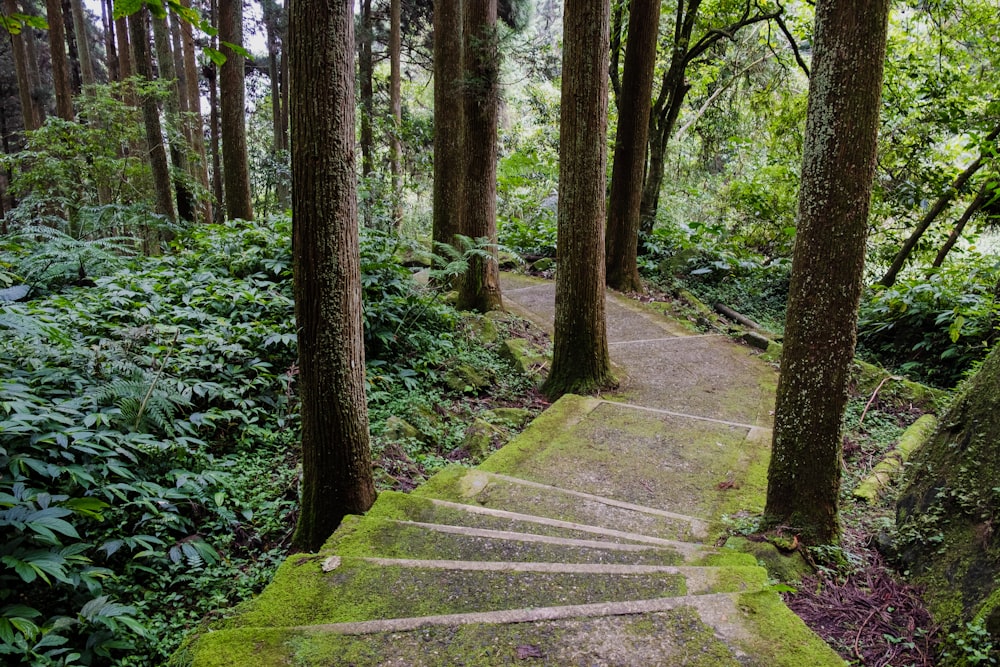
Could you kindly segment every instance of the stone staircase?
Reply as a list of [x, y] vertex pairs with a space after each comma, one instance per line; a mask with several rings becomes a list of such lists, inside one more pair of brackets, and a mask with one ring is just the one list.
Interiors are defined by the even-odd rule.
[[[741, 510], [761, 510], [770, 433], [767, 407], [773, 399], [774, 370], [723, 337], [690, 335], [661, 317], [610, 297], [612, 350], [625, 387], [611, 399], [565, 396], [535, 420], [526, 431], [475, 469], [448, 467], [411, 494], [383, 492], [368, 515], [348, 518], [318, 554], [290, 555], [264, 593], [180, 650], [170, 664], [197, 666], [305, 666], [682, 665], [833, 666], [845, 663], [784, 605], [772, 581], [753, 555], [716, 545], [723, 532], [719, 517]], [[505, 300], [544, 324], [552, 285], [529, 283], [506, 284]]]

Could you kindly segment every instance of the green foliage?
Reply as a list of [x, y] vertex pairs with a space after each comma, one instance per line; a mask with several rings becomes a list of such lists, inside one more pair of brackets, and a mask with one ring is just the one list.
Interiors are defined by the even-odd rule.
[[955, 631], [948, 634], [941, 655], [941, 665], [948, 667], [974, 667], [982, 665], [998, 665], [997, 651], [994, 646], [993, 638], [980, 619], [966, 624], [964, 629], [960, 631]]
[[995, 287], [1000, 276], [1000, 267], [990, 258], [969, 256], [961, 265], [948, 265], [925, 276], [905, 275], [891, 288], [875, 287], [862, 304], [858, 324], [859, 344], [862, 352], [876, 357], [883, 363], [924, 382], [945, 387], [953, 387], [985, 353], [996, 338], [997, 318], [1000, 308], [996, 301]]

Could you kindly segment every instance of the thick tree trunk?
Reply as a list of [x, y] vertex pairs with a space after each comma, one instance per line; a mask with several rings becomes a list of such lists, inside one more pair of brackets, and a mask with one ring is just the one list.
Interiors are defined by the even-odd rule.
[[[28, 65], [24, 42], [23, 34], [32, 28], [28, 27], [23, 32], [16, 34], [10, 33], [10, 42], [16, 75], [21, 113], [24, 128], [29, 131], [37, 129], [41, 124], [40, 117], [33, 98], [31, 84], [28, 73]], [[9, 15], [13, 15], [19, 11], [16, 0], [4, 0], [4, 12]]]
[[461, 228], [463, 192], [463, 165], [464, 109], [462, 99], [463, 53], [462, 55], [463, 13], [461, 0], [436, 0], [434, 12], [434, 128], [433, 220], [432, 237], [434, 243], [452, 245]]
[[170, 158], [173, 168], [171, 180], [175, 189], [178, 215], [181, 220], [194, 221], [194, 212], [193, 199], [183, 176], [187, 169], [187, 157], [188, 147], [184, 146], [181, 141], [180, 86], [176, 73], [174, 59], [171, 47], [168, 24], [165, 19], [153, 17], [152, 22], [158, 66], [158, 72], [160, 79], [168, 83], [168, 90], [163, 102], [165, 117], [169, 128], [175, 130], [167, 132]]
[[[210, 187], [204, 137], [204, 125], [201, 113], [201, 95], [192, 24], [182, 20], [180, 24], [185, 76], [185, 84], [187, 88], [189, 132], [194, 150], [191, 156], [191, 169], [200, 183], [204, 192], [200, 206], [202, 220], [207, 223], [213, 221], [213, 204], [208, 194]], [[190, 8], [190, 0], [181, 0], [182, 7]]]
[[[220, 50], [228, 60], [220, 67], [219, 79], [220, 93], [223, 172], [227, 218], [253, 220], [245, 121], [245, 59], [232, 49], [220, 44]], [[219, 0], [219, 41], [243, 46], [242, 11], [242, 0]]]
[[627, 42], [609, 202], [606, 242], [606, 278], [608, 286], [623, 291], [641, 291], [642, 284], [637, 265], [638, 239], [643, 177], [644, 173], [652, 87], [658, 33], [660, 6], [660, 0], [631, 0]]
[[971, 218], [995, 195], [994, 189], [996, 184], [988, 181], [980, 190], [972, 202], [968, 205], [960, 218], [956, 223], [946, 242], [941, 247], [932, 264], [934, 268], [940, 267], [945, 259], [959, 239]]
[[465, 181], [461, 233], [472, 239], [486, 239], [492, 249], [489, 260], [477, 255], [469, 257], [468, 269], [460, 280], [457, 306], [461, 309], [483, 312], [503, 309], [496, 246], [496, 187], [497, 135], [499, 100], [499, 56], [496, 30], [497, 0], [467, 1], [464, 7], [464, 151]]
[[390, 14], [390, 104], [392, 127], [390, 138], [390, 171], [392, 183], [393, 211], [393, 226], [398, 229], [402, 222], [403, 215], [402, 202], [402, 145], [400, 137], [402, 126], [401, 99], [401, 0], [390, 0], [391, 9]]
[[47, 21], [49, 25], [49, 40], [54, 90], [55, 90], [57, 115], [64, 120], [73, 120], [74, 116], [69, 67], [66, 51], [65, 32], [62, 13], [62, 6], [60, 0], [46, 0], [46, 7]]
[[[156, 199], [156, 212], [172, 221], [176, 219], [172, 195], [170, 174], [156, 99], [152, 94], [141, 95], [142, 113]], [[133, 50], [135, 73], [141, 80], [152, 81], [152, 71], [148, 35], [146, 24], [148, 10], [144, 7], [128, 17], [131, 45]], [[148, 251], [155, 252], [156, 240], [151, 239]]]
[[876, 154], [883, 66], [885, 58], [888, 0], [819, 0], [816, 9], [816, 34], [799, 200], [799, 220], [793, 260], [784, 343], [778, 388], [764, 527], [789, 527], [808, 544], [835, 544], [839, 538], [839, 491], [841, 468], [841, 422], [847, 398], [848, 371], [854, 355], [857, 312], [861, 292], [869, 209]]
[[364, 380], [365, 363], [363, 340], [354, 154], [355, 130], [352, 3], [348, 0], [291, 0], [289, 34], [291, 88], [293, 245], [296, 321], [298, 332], [302, 434], [302, 504], [293, 542], [294, 549], [311, 551], [319, 548], [346, 515], [364, 513], [376, 499], [372, 474]]
[[605, 198], [610, 8], [607, 0], [567, 0], [564, 9], [564, 37], [560, 127], [558, 229], [558, 269], [556, 275], [556, 304], [553, 364], [543, 390], [552, 399], [567, 393], [590, 393], [613, 385], [606, 331], [604, 256]]
[[[957, 176], [947, 189], [942, 193], [923, 217], [898, 252], [886, 273], [877, 283], [888, 288], [894, 284], [899, 274], [919, 240], [938, 216], [945, 210], [957, 194], [963, 190], [968, 182], [984, 165], [984, 158], [981, 154], [973, 163]], [[994, 142], [1000, 134], [1000, 127], [996, 127], [985, 139], [985, 143]]]
[[76, 35], [74, 28], [72, 5], [72, 0], [62, 0], [62, 7], [63, 29], [66, 42], [71, 88], [74, 96], [82, 93], [82, 82], [80, 58]]

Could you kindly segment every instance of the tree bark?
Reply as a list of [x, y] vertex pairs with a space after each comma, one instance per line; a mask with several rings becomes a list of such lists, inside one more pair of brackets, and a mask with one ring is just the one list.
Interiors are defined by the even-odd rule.
[[181, 144], [181, 125], [180, 86], [175, 69], [174, 57], [172, 52], [168, 25], [166, 19], [153, 17], [152, 21], [155, 45], [157, 56], [159, 78], [168, 84], [168, 90], [163, 102], [165, 117], [169, 128], [175, 130], [167, 132], [170, 159], [173, 169], [170, 177], [176, 193], [177, 213], [181, 220], [194, 221], [193, 198], [183, 176], [187, 169], [187, 155], [189, 148]]
[[[154, 95], [148, 93], [141, 96], [142, 113], [156, 199], [156, 212], [172, 221], [176, 220], [172, 194], [170, 186], [171, 182], [166, 152], [163, 141], [158, 107]], [[143, 80], [152, 81], [152, 71], [149, 46], [148, 30], [146, 25], [148, 10], [144, 7], [127, 18], [134, 59], [135, 75]], [[156, 240], [151, 240], [149, 251], [155, 251]]]
[[606, 155], [610, 9], [608, 0], [567, 0], [564, 9], [563, 69], [561, 94], [559, 199], [557, 216], [558, 258], [553, 364], [542, 391], [553, 400], [566, 393], [589, 393], [615, 385], [611, 370], [605, 318], [605, 278], [604, 251]]
[[473, 240], [485, 239], [490, 245], [490, 259], [474, 254], [468, 258], [468, 269], [459, 282], [457, 306], [461, 309], [483, 312], [503, 309], [497, 257], [496, 198], [497, 135], [499, 96], [499, 56], [496, 30], [497, 0], [467, 1], [464, 7], [464, 41], [463, 46], [465, 73], [464, 84], [464, 163], [465, 169], [464, 202], [461, 233]]
[[392, 211], [394, 228], [398, 229], [402, 223], [403, 212], [402, 207], [402, 147], [400, 135], [402, 128], [401, 101], [401, 0], [390, 0], [391, 11], [390, 24], [390, 101], [392, 128], [390, 138], [390, 168], [393, 203]]
[[946, 242], [941, 247], [931, 266], [938, 269], [941, 265], [962, 234], [969, 221], [995, 194], [996, 183], [986, 182], [980, 190], [972, 202], [968, 205], [960, 218], [956, 223]]
[[[899, 274], [919, 240], [938, 216], [945, 210], [956, 195], [963, 190], [968, 182], [984, 165], [984, 157], [981, 153], [974, 162], [958, 175], [946, 190], [942, 193], [923, 217], [900, 249], [884, 276], [878, 281], [879, 285], [890, 287], [894, 284]], [[1000, 134], [1000, 127], [996, 127], [985, 139], [986, 143], [994, 142]]]
[[62, 0], [62, 9], [63, 31], [65, 37], [68, 60], [71, 89], [74, 96], [82, 93], [82, 83], [80, 59], [73, 19], [72, 0]]
[[[47, 115], [46, 101], [48, 92], [41, 82], [39, 61], [35, 30], [29, 27], [22, 32], [25, 53], [28, 78], [32, 97], [37, 115], [39, 126], [44, 122]], [[35, 10], [25, 3], [22, 8], [26, 14], [35, 15]]]
[[[10, 43], [15, 69], [21, 113], [24, 129], [28, 131], [34, 130], [41, 126], [41, 122], [32, 93], [31, 84], [28, 73], [28, 65], [23, 34], [32, 28], [26, 26], [22, 32], [17, 34], [10, 33]], [[4, 0], [4, 10], [6, 14], [12, 15], [19, 12], [16, 0]]]
[[104, 32], [106, 63], [109, 81], [113, 82], [122, 80], [119, 64], [116, 42], [116, 26], [113, 20], [113, 0], [101, 0], [102, 16], [102, 21]]
[[839, 491], [841, 468], [841, 422], [847, 398], [847, 380], [855, 349], [857, 312], [861, 291], [872, 182], [874, 176], [889, 0], [818, 0], [816, 8], [815, 42], [799, 200], [799, 220], [793, 260], [784, 343], [777, 395], [764, 527], [787, 527], [808, 544], [830, 544], [839, 541]]
[[[281, 65], [281, 46], [285, 41], [283, 33], [284, 18], [280, 7], [274, 2], [266, 2], [264, 6], [264, 20], [267, 36], [269, 75], [272, 83], [271, 96], [272, 122], [272, 159], [275, 165], [283, 164], [288, 147], [286, 123], [284, 122], [283, 91], [287, 86], [287, 80], [283, 76]], [[279, 172], [276, 176], [275, 195], [278, 206], [282, 211], [290, 206], [290, 191], [284, 175]]]
[[93, 63], [87, 32], [87, 22], [83, 7], [82, 0], [70, 0], [73, 23], [77, 46], [77, 50], [83, 86], [93, 85], [96, 81], [94, 72]]
[[461, 227], [463, 192], [463, 161], [464, 109], [462, 99], [463, 55], [462, 51], [463, 15], [462, 0], [436, 0], [434, 11], [434, 137], [433, 212], [432, 239], [435, 244], [453, 245]]
[[606, 277], [608, 286], [623, 291], [642, 291], [642, 284], [637, 265], [641, 197], [648, 135], [650, 108], [658, 32], [660, 7], [660, 0], [632, 0], [629, 15], [628, 39], [626, 50], [610, 193], [606, 242]]
[[[374, 68], [372, 47], [373, 43], [373, 31], [372, 0], [361, 0], [361, 27], [362, 31], [359, 41], [359, 69], [361, 108], [360, 129], [360, 145], [362, 157], [362, 175], [366, 178], [370, 177], [374, 170], [374, 158], [373, 153], [374, 145], [372, 121], [374, 116], [374, 95], [373, 82]], [[372, 208], [370, 204], [363, 207], [366, 226], [371, 226]]]
[[[201, 112], [201, 95], [192, 24], [182, 20], [179, 24], [181, 32], [185, 78], [185, 84], [187, 88], [189, 132], [194, 150], [191, 156], [191, 169], [200, 183], [204, 192], [200, 206], [203, 221], [208, 223], [213, 221], [213, 204], [208, 194], [210, 187], [204, 137], [204, 124]], [[190, 8], [190, 0], [180, 0], [183, 8]]]
[[69, 64], [66, 53], [65, 32], [62, 13], [62, 6], [60, 0], [46, 0], [46, 7], [47, 21], [49, 25], [49, 41], [52, 65], [53, 84], [55, 89], [57, 115], [64, 120], [72, 121], [74, 117], [72, 97], [72, 90], [69, 75]]
[[220, 42], [228, 42], [239, 46], [243, 45], [242, 0], [219, 0], [219, 29], [220, 50], [228, 60], [220, 67], [219, 80], [220, 91], [223, 173], [227, 218], [253, 220], [253, 214], [250, 185], [245, 119], [245, 58]]
[[291, 87], [293, 246], [296, 320], [298, 335], [302, 429], [302, 505], [292, 547], [310, 551], [318, 549], [346, 515], [364, 513], [376, 499], [372, 474], [364, 380], [365, 363], [363, 340], [354, 154], [355, 129], [352, 3], [348, 0], [291, 0], [289, 34]]

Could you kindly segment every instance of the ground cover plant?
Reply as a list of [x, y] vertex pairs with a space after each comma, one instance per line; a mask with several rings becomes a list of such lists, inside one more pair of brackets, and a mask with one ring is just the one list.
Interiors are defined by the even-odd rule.
[[[297, 510], [297, 461], [296, 350], [291, 290], [290, 221], [280, 217], [268, 222], [196, 227], [179, 237], [164, 256], [127, 259], [125, 266], [80, 287], [54, 280], [32, 300], [0, 305], [0, 653], [5, 664], [58, 665], [97, 664], [160, 665], [188, 632], [213, 610], [224, 609], [260, 590], [286, 552]], [[434, 290], [420, 288], [398, 258], [399, 242], [385, 235], [365, 233], [362, 242], [369, 386], [380, 468], [405, 471], [413, 485], [446, 461], [470, 457], [460, 451], [465, 433], [458, 425], [492, 404], [541, 406], [530, 382], [499, 354], [501, 336], [526, 335], [512, 318], [498, 324], [493, 342], [487, 345]], [[457, 405], [466, 396], [473, 405], [454, 415], [445, 409], [413, 439], [393, 433], [384, 425], [395, 413], [416, 412], [431, 397], [437, 406]], [[23, 236], [5, 243], [1, 257], [12, 279], [32, 240]], [[449, 387], [446, 374], [459, 361], [491, 382]], [[403, 485], [384, 475], [383, 487]]]

